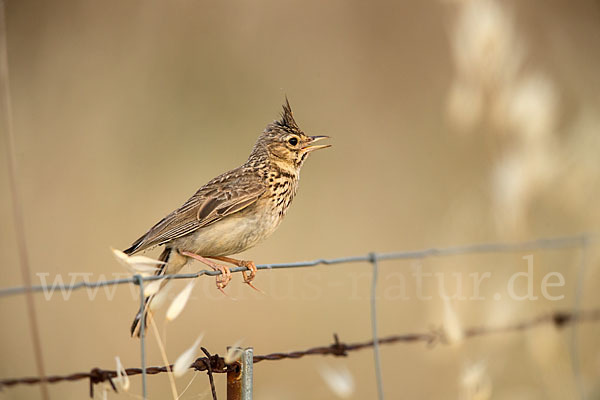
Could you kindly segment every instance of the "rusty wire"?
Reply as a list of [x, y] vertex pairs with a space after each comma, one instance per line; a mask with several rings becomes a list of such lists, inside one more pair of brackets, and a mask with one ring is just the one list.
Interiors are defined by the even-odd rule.
[[211, 359], [211, 355], [208, 350], [204, 347], [201, 347], [201, 349], [206, 356], [205, 361], [206, 359], [205, 364], [206, 368], [212, 395], [213, 399], [213, 400], [217, 400], [217, 396], [216, 391], [211, 364], [209, 361]]
[[[499, 334], [529, 330], [542, 325], [551, 324], [557, 328], [561, 328], [567, 325], [585, 322], [595, 322], [600, 321], [600, 308], [586, 311], [576, 312], [560, 311], [539, 315], [535, 317], [515, 323], [499, 326], [479, 326], [466, 329], [463, 334], [465, 339], [494, 334]], [[88, 379], [90, 383], [90, 395], [93, 396], [93, 388], [96, 383], [108, 382], [114, 391], [118, 391], [112, 379], [117, 377], [117, 372], [113, 370], [105, 370], [98, 368], [94, 368], [87, 372], [80, 372], [67, 375], [60, 375], [48, 376], [43, 379], [39, 377], [29, 377], [6, 379], [0, 380], [0, 389], [17, 385], [32, 385], [44, 382], [51, 383]], [[296, 359], [311, 355], [322, 355], [347, 356], [349, 352], [360, 350], [374, 346], [373, 340], [348, 344], [340, 341], [337, 334], [334, 334], [334, 343], [326, 346], [313, 347], [308, 349], [284, 353], [274, 353], [254, 356], [254, 363], [265, 361], [277, 361], [287, 359]], [[423, 343], [429, 346], [447, 343], [443, 329], [433, 329], [427, 332], [397, 335], [382, 337], [377, 340], [379, 345], [386, 345], [398, 343]], [[214, 381], [211, 374], [218, 373], [227, 373], [227, 367], [224, 358], [216, 354], [211, 355], [206, 351], [207, 357], [199, 357], [189, 367], [195, 371], [208, 371], [212, 392], [215, 397]], [[169, 371], [173, 365], [153, 367], [146, 367], [146, 374], [153, 375]], [[128, 368], [124, 370], [128, 376], [138, 375], [142, 373], [142, 368]]]

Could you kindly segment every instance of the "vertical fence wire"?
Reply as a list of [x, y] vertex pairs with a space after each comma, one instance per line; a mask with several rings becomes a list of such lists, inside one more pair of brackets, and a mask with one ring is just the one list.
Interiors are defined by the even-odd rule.
[[[571, 355], [571, 365], [576, 388], [580, 399], [585, 400], [587, 399], [585, 388], [581, 372], [580, 357], [578, 341], [578, 328], [575, 323], [571, 329], [570, 351]], [[581, 309], [581, 304], [583, 300], [583, 295], [586, 271], [588, 260], [588, 240], [584, 236], [581, 240], [580, 255], [580, 259], [578, 267], [573, 312], [576, 313]]]
[[[3, 129], [5, 133], [6, 141], [5, 148], [9, 179], [9, 183], [16, 237], [22, 280], [26, 288], [31, 288], [32, 284], [27, 249], [27, 244], [18, 182], [18, 165], [17, 165], [12, 115], [12, 106], [10, 92], [8, 56], [8, 44], [6, 18], [6, 5], [4, 1], [0, 0], [0, 93], [1, 113], [4, 114]], [[42, 399], [49, 399], [48, 390], [45, 379], [45, 373], [42, 349], [33, 294], [30, 290], [26, 292], [26, 304], [36, 368], [41, 380], [40, 388]]]
[[142, 382], [142, 399], [145, 400], [147, 399], [147, 387], [146, 381], [147, 377], [146, 368], [146, 361], [145, 338], [145, 327], [146, 319], [144, 314], [145, 312], [145, 301], [143, 279], [141, 275], [135, 275], [134, 277], [139, 287], [140, 295], [140, 344], [141, 362], [141, 366], [142, 374], [141, 372]]
[[373, 342], [374, 359], [378, 398], [380, 400], [384, 400], [383, 383], [379, 345], [377, 325], [377, 292], [378, 270], [378, 265], [376, 253], [371, 253], [369, 256], [370, 262], [372, 266], [372, 281], [370, 299], [371, 323]]

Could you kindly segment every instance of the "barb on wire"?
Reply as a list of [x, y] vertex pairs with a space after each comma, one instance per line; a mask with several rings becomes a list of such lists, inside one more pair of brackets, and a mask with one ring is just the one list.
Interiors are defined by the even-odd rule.
[[212, 396], [213, 400], [217, 400], [217, 397], [215, 385], [210, 360], [211, 356], [207, 349], [205, 347], [201, 347], [201, 349], [206, 356], [207, 357], [203, 360], [206, 367], [207, 372], [211, 389]]
[[[373, 258], [378, 261], [417, 259], [432, 257], [452, 256], [482, 253], [501, 253], [527, 251], [546, 249], [561, 249], [582, 246], [582, 243], [590, 243], [598, 238], [596, 234], [588, 233], [583, 233], [578, 235], [549, 238], [544, 238], [522, 242], [500, 242], [438, 248], [430, 248], [421, 250], [386, 253], [371, 253], [361, 256], [345, 257], [330, 259], [319, 259], [303, 262], [264, 264], [256, 266], [258, 270], [271, 269], [281, 269], [307, 267], [314, 267], [320, 265], [330, 265], [363, 262], [370, 262]], [[0, 289], [0, 297], [20, 294], [28, 292], [44, 292], [50, 290], [77, 290], [83, 288], [95, 288], [113, 285], [132, 283], [137, 284], [137, 278], [132, 277], [94, 282], [83, 281], [67, 285], [54, 284], [50, 285], [36, 285], [29, 287], [13, 287]], [[202, 270], [195, 273], [154, 276], [146, 276], [142, 278], [143, 282], [164, 279], [193, 279], [202, 276], [215, 276], [220, 275], [222, 271]], [[248, 267], [233, 267], [229, 269], [232, 273], [246, 271]]]
[[[467, 329], [464, 333], [464, 339], [488, 335], [524, 331], [543, 325], [550, 324], [558, 328], [571, 324], [600, 321], [600, 308], [581, 312], [556, 311], [548, 314], [544, 314], [516, 323], [499, 326], [480, 326]], [[334, 333], [334, 344], [285, 353], [274, 353], [254, 356], [254, 363], [265, 361], [277, 361], [285, 359], [296, 359], [312, 355], [322, 355], [345, 356], [351, 352], [373, 347], [375, 340], [347, 344], [339, 341], [338, 336]], [[383, 337], [377, 340], [378, 345], [388, 345], [398, 343], [423, 343], [428, 345], [434, 343], [446, 343], [442, 333], [436, 329], [428, 332], [398, 335]], [[42, 380], [51, 383], [89, 379], [91, 385], [102, 382], [109, 381], [117, 376], [117, 371], [95, 368], [88, 372], [81, 372], [68, 375], [47, 376]], [[210, 374], [227, 372], [227, 366], [223, 357], [205, 352], [207, 356], [199, 358], [189, 367], [197, 371], [210, 371]], [[38, 384], [42, 381], [41, 377], [25, 377], [0, 380], [0, 389], [17, 385], [29, 385]], [[172, 365], [146, 368], [146, 374], [151, 375], [168, 372], [172, 367]], [[138, 375], [142, 373], [142, 368], [128, 368], [124, 370], [128, 376]]]

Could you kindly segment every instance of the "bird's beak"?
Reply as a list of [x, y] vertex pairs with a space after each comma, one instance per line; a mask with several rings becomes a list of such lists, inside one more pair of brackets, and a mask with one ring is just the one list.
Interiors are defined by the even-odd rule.
[[302, 150], [307, 153], [311, 152], [315, 150], [331, 147], [331, 145], [330, 144], [322, 145], [312, 145], [315, 143], [324, 139], [328, 139], [331, 137], [327, 136], [309, 136], [310, 140], [307, 145], [307, 146], [303, 147]]

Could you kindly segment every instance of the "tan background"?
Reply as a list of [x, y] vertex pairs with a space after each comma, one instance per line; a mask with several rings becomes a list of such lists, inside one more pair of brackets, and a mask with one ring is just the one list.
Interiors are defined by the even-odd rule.
[[[108, 248], [123, 248], [212, 177], [243, 162], [263, 126], [277, 117], [285, 94], [289, 97], [299, 124], [307, 133], [332, 135], [334, 148], [314, 154], [304, 166], [299, 194], [285, 222], [271, 239], [242, 255], [259, 263], [283, 262], [499, 240], [518, 240], [596, 230], [598, 225], [598, 112], [600, 104], [600, 4], [596, 1], [553, 1], [501, 2], [525, 51], [519, 76], [541, 71], [559, 99], [547, 134], [556, 146], [547, 151], [554, 173], [530, 183], [515, 208], [498, 211], [491, 178], [500, 159], [513, 151], [516, 133], [486, 117], [463, 133], [448, 116], [448, 97], [457, 75], [452, 36], [465, 2], [326, 1], [17, 1], [7, 3], [10, 74], [20, 183], [32, 271], [70, 279], [69, 273], [89, 273], [92, 280], [123, 274]], [[259, 354], [330, 344], [333, 331], [347, 342], [369, 339], [369, 264], [261, 272], [255, 282], [267, 296], [250, 291], [237, 275], [228, 289], [230, 299], [217, 293], [212, 279], [201, 279], [184, 313], [166, 328], [168, 357], [173, 360], [204, 332], [203, 346], [218, 353], [240, 339]], [[540, 328], [528, 333], [482, 338], [451, 346], [398, 345], [381, 348], [386, 398], [426, 399], [469, 398], [463, 384], [464, 370], [483, 361], [486, 367], [481, 386], [491, 385], [493, 399], [579, 399], [572, 369], [572, 331]], [[132, 290], [121, 285], [110, 302], [102, 290], [92, 302], [84, 290], [72, 294], [68, 302], [56, 295], [48, 302], [40, 293], [36, 299], [46, 370], [53, 375], [113, 366], [117, 354], [126, 366], [139, 366], [139, 343], [127, 331], [137, 303]], [[563, 301], [494, 301], [492, 295], [505, 287], [510, 275], [527, 267], [522, 254], [441, 258], [422, 261], [425, 272], [457, 272], [492, 271], [494, 277], [481, 289], [486, 301], [457, 300], [451, 303], [463, 326], [506, 323], [574, 304], [579, 254], [575, 249], [535, 253], [536, 295], [544, 273], [559, 270], [566, 278]], [[324, 363], [335, 368], [346, 365], [355, 379], [355, 400], [376, 397], [371, 350], [366, 350], [342, 359], [315, 357], [255, 366], [256, 399], [335, 398], [318, 372]], [[380, 335], [425, 331], [443, 323], [442, 300], [418, 301], [411, 276], [411, 261], [381, 263]], [[0, 378], [36, 374], [23, 296], [0, 298]], [[21, 285], [5, 162], [0, 167], [0, 239], [3, 261], [1, 287]], [[582, 381], [590, 398], [600, 397], [598, 327], [588, 323], [578, 328]], [[582, 301], [587, 308], [597, 304], [598, 260], [593, 250], [588, 259]], [[78, 399], [86, 397], [88, 381], [51, 385], [51, 398]], [[166, 374], [148, 378], [150, 399], [171, 398]], [[200, 373], [182, 398], [210, 398], [206, 376]], [[38, 388], [18, 387], [0, 392], [0, 399], [39, 399]], [[153, 336], [148, 337], [148, 365], [163, 364]], [[408, 300], [394, 298], [399, 273], [406, 278]], [[108, 398], [139, 398], [140, 388], [137, 376], [129, 393]], [[505, 212], [519, 215], [518, 224], [504, 224]], [[192, 372], [177, 381], [180, 392], [193, 376]], [[223, 376], [218, 377], [219, 398], [225, 398]], [[424, 289], [434, 295], [438, 283], [430, 281]], [[162, 329], [164, 312], [156, 316]]]

